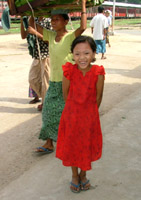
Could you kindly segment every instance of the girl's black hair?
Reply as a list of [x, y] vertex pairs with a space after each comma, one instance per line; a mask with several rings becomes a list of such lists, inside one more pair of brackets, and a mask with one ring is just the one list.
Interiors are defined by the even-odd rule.
[[71, 51], [73, 54], [73, 51], [76, 45], [80, 43], [84, 43], [87, 42], [90, 46], [93, 52], [97, 51], [96, 50], [96, 45], [92, 37], [88, 36], [83, 36], [85, 35], [81, 36], [83, 35], [76, 37], [72, 43], [71, 47]]

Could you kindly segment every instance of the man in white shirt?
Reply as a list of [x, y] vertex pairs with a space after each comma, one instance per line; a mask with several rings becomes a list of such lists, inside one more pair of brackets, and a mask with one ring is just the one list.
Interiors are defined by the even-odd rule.
[[106, 29], [108, 26], [107, 20], [105, 16], [104, 15], [104, 8], [101, 6], [99, 6], [98, 9], [98, 14], [95, 16], [93, 18], [90, 23], [92, 34], [93, 32], [93, 37], [95, 41], [97, 47], [96, 51], [97, 55], [98, 53], [102, 53], [102, 55], [101, 59], [106, 59], [106, 56], [105, 58], [104, 54], [106, 51]]

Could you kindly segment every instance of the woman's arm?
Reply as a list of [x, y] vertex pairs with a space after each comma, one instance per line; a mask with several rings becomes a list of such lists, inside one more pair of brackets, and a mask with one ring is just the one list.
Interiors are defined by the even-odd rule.
[[39, 26], [41, 25], [35, 24], [35, 21], [33, 17], [30, 17], [29, 22], [28, 34], [29, 33], [35, 35], [39, 38], [43, 40], [43, 27]]
[[104, 41], [106, 39], [106, 35], [107, 31], [105, 27], [104, 29], [104, 33], [103, 38]]
[[21, 25], [20, 30], [21, 34], [21, 38], [24, 39], [27, 37], [28, 33], [25, 29], [23, 23], [23, 19], [21, 17]]
[[69, 91], [70, 84], [70, 80], [68, 80], [67, 77], [66, 79], [64, 75], [63, 78], [62, 86], [64, 101], [66, 102]]
[[82, 6], [81, 17], [81, 21], [80, 26], [75, 32], [75, 36], [78, 37], [80, 35], [86, 30], [87, 26], [87, 21], [86, 8], [86, 4], [87, 0], [82, 0]]
[[98, 109], [101, 103], [103, 94], [104, 82], [104, 75], [98, 75], [98, 80], [96, 86], [96, 99], [98, 107]]
[[[28, 32], [28, 33], [32, 34], [43, 40], [43, 34], [39, 33], [43, 31], [38, 32], [39, 29], [37, 30], [33, 28], [30, 26], [29, 25]], [[38, 26], [38, 25], [37, 24], [37, 26]]]

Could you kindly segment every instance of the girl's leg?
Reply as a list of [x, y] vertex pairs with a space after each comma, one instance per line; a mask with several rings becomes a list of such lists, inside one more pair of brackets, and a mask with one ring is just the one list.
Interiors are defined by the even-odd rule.
[[88, 190], [89, 189], [91, 185], [90, 185], [89, 181], [86, 176], [86, 171], [81, 170], [79, 175], [81, 184], [81, 189], [84, 190]]
[[72, 178], [71, 187], [70, 185], [71, 190], [75, 192], [75, 191], [78, 192], [80, 191], [79, 182], [80, 181], [78, 171], [78, 167], [71, 167], [72, 171]]

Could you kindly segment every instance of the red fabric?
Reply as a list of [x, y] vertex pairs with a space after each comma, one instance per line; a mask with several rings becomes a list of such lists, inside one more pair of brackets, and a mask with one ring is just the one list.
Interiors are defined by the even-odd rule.
[[93, 65], [89, 72], [88, 71], [84, 77], [82, 72], [78, 69], [76, 63], [74, 66], [70, 63], [66, 63], [63, 67], [64, 75], [70, 81], [70, 85], [68, 97], [61, 117], [59, 126], [56, 153], [56, 157], [62, 160], [64, 166], [75, 166], [80, 168], [83, 170], [91, 170], [91, 162], [97, 160], [101, 157], [102, 151], [102, 134], [100, 124], [98, 109], [96, 101], [96, 84], [98, 79], [98, 75], [104, 75], [105, 73], [103, 66]]

